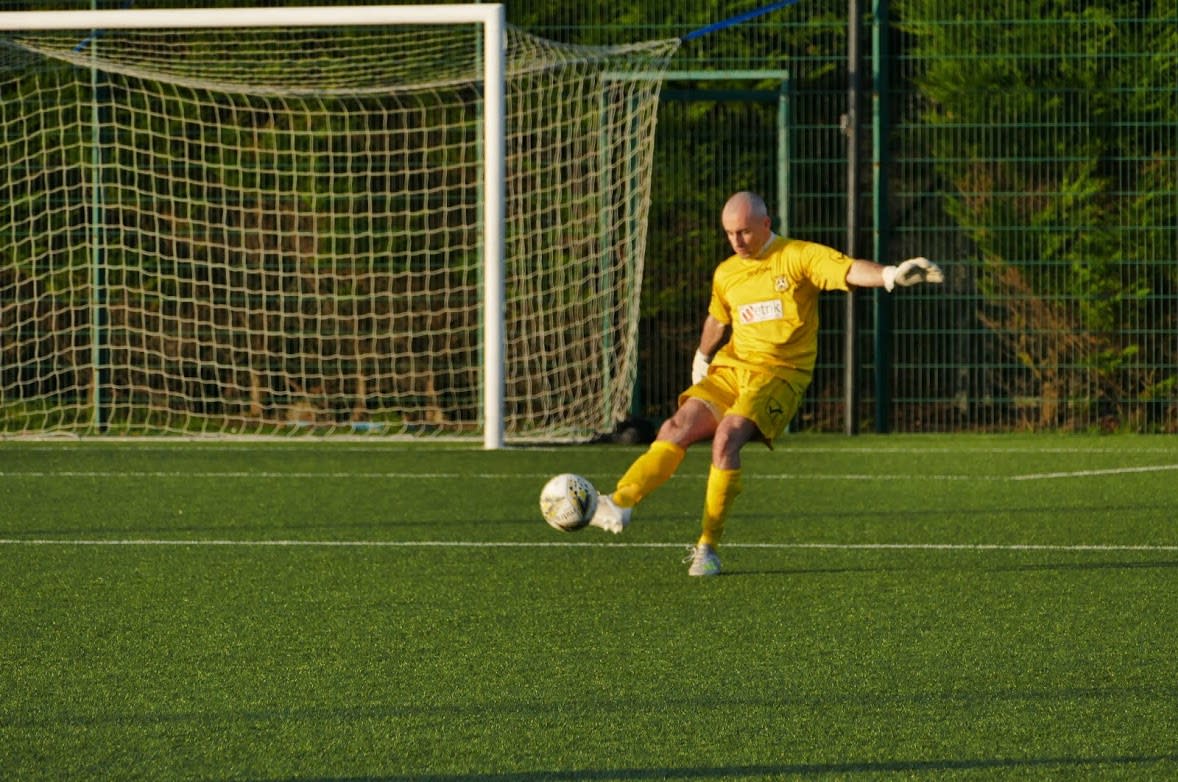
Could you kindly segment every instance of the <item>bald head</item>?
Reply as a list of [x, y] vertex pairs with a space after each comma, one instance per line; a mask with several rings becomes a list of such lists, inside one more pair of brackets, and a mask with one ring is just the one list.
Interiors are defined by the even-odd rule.
[[721, 217], [722, 225], [734, 253], [743, 258], [755, 258], [772, 234], [771, 223], [765, 202], [760, 196], [749, 191], [741, 191], [731, 196], [724, 206]]
[[726, 203], [724, 209], [724, 213], [747, 212], [756, 217], [762, 218], [768, 216], [767, 207], [762, 197], [752, 191], [741, 191], [732, 195]]

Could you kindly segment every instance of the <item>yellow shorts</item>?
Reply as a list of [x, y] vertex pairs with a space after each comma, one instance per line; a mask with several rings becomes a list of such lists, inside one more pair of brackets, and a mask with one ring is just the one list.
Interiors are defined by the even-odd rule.
[[684, 391], [679, 398], [680, 406], [689, 398], [699, 399], [710, 407], [718, 419], [730, 414], [739, 415], [754, 422], [766, 442], [770, 444], [783, 432], [798, 410], [804, 393], [810, 382], [810, 375], [802, 372], [793, 373], [789, 379], [741, 368], [721, 366], [712, 368], [703, 380]]

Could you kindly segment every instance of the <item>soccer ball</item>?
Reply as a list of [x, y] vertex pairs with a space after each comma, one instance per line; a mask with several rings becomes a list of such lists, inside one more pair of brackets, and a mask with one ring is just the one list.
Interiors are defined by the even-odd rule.
[[549, 525], [558, 530], [568, 532], [581, 529], [589, 524], [596, 510], [598, 499], [597, 491], [588, 480], [576, 474], [564, 473], [552, 477], [544, 486], [540, 495], [540, 508], [544, 519]]

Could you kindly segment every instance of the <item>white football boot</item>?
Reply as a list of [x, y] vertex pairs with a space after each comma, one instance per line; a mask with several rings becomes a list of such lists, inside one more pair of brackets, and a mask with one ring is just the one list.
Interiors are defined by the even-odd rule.
[[715, 576], [721, 573], [721, 563], [714, 547], [707, 544], [700, 543], [690, 548], [685, 563], [690, 563], [689, 576]]
[[590, 526], [594, 526], [613, 533], [618, 534], [625, 530], [630, 522], [632, 508], [624, 508], [617, 505], [608, 494], [600, 493], [595, 513], [590, 522]]

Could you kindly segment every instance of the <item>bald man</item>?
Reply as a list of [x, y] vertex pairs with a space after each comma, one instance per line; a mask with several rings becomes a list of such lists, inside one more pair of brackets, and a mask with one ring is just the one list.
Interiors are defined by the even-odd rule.
[[851, 258], [824, 245], [774, 235], [765, 201], [755, 193], [743, 191], [730, 196], [721, 213], [721, 223], [734, 254], [715, 268], [710, 302], [693, 362], [692, 385], [680, 395], [676, 413], [662, 424], [655, 441], [619, 479], [612, 494], [602, 493], [592, 525], [620, 534], [630, 522], [633, 508], [677, 471], [690, 444], [710, 439], [712, 456], [701, 523], [701, 533], [687, 560], [691, 576], [714, 576], [722, 571], [717, 551], [732, 504], [741, 490], [741, 451], [746, 443], [757, 439], [771, 446], [797, 412], [815, 366], [818, 337], [818, 300], [820, 291], [883, 287], [889, 290], [923, 282], [938, 283], [944, 279], [939, 268], [923, 258], [913, 258], [893, 267]]

